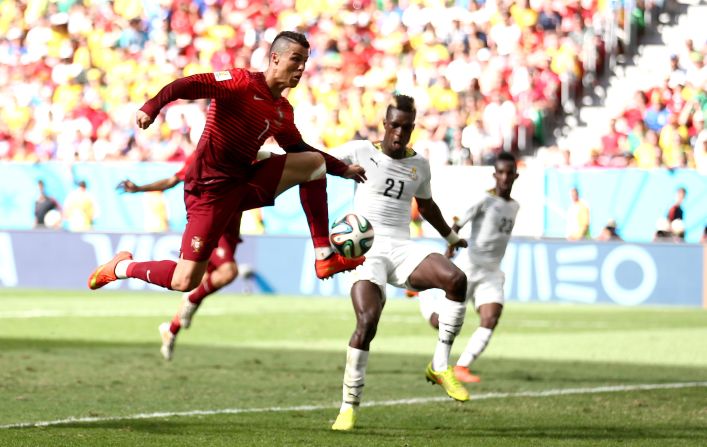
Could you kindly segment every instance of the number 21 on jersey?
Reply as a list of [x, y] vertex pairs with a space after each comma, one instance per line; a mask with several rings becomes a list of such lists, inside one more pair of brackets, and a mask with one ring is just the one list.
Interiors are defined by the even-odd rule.
[[403, 193], [404, 189], [404, 182], [401, 180], [396, 181], [399, 185], [399, 189], [396, 188], [396, 184], [395, 180], [391, 178], [387, 178], [386, 181], [387, 187], [383, 193], [385, 196], [393, 198], [400, 199]]

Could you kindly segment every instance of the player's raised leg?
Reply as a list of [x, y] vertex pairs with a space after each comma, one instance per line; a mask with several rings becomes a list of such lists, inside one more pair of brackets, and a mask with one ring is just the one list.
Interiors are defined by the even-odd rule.
[[358, 281], [352, 286], [351, 295], [356, 318], [356, 328], [350, 340], [347, 352], [347, 357], [344, 375], [342, 392], [343, 396], [341, 408], [336, 420], [331, 429], [345, 431], [353, 429], [356, 423], [358, 407], [361, 401], [370, 346], [377, 330], [377, 326], [384, 306], [384, 298], [380, 287], [370, 281]]
[[188, 292], [198, 286], [204, 276], [210, 255], [215, 248], [228, 223], [240, 207], [247, 187], [234, 187], [228, 194], [213, 195], [206, 191], [198, 193], [185, 192], [185, 203], [187, 211], [187, 225], [182, 236], [181, 255], [178, 261], [165, 260], [140, 262], [134, 261], [129, 253], [121, 252], [110, 262], [98, 267], [89, 278], [89, 287], [95, 290], [111, 282], [119, 279], [134, 278], [172, 290]]
[[466, 277], [463, 272], [442, 255], [434, 253], [426, 257], [411, 274], [408, 280], [409, 284], [416, 289], [421, 290], [432, 288], [438, 288], [445, 291], [446, 299], [440, 300], [438, 319], [439, 328], [438, 333], [438, 340], [432, 360], [426, 370], [426, 377], [428, 381], [439, 384], [444, 388], [448, 395], [456, 400], [465, 401], [469, 399], [469, 393], [454, 375], [453, 369], [449, 365], [449, 357], [454, 340], [459, 333], [464, 321], [466, 306], [465, 302], [466, 292]]
[[[327, 170], [324, 156], [318, 152], [307, 151], [285, 154], [284, 164], [281, 168], [277, 165], [282, 161], [276, 156], [258, 163], [258, 170], [252, 181], [268, 190], [268, 185], [277, 174], [277, 170], [281, 169], [278, 182], [273, 193], [273, 199], [295, 185], [300, 185], [300, 197], [303, 209], [307, 218], [315, 253], [315, 267], [317, 276], [321, 279], [325, 279], [337, 273], [353, 269], [362, 264], [365, 258], [347, 259], [334, 252], [330, 245], [328, 229], [328, 216], [326, 182], [326, 174]], [[252, 196], [247, 200], [245, 208], [267, 205], [267, 199], [258, 204]]]

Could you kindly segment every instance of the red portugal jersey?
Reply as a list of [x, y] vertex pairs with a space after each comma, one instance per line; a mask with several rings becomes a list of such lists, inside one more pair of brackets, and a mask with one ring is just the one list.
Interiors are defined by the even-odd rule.
[[165, 86], [156, 96], [145, 103], [141, 110], [154, 119], [165, 104], [177, 99], [188, 99], [211, 98], [204, 131], [195, 150], [195, 158], [186, 171], [185, 189], [190, 190], [197, 186], [216, 185], [241, 179], [256, 159], [256, 154], [266, 139], [273, 136], [282, 148], [300, 143], [302, 138], [294, 123], [294, 111], [286, 97], [274, 98], [261, 72], [250, 72], [244, 69], [233, 69], [221, 72], [198, 74], [179, 79]]
[[185, 180], [187, 170], [194, 160], [196, 155], [196, 151], [193, 151], [187, 158], [181, 168], [175, 175], [180, 181], [184, 182]]

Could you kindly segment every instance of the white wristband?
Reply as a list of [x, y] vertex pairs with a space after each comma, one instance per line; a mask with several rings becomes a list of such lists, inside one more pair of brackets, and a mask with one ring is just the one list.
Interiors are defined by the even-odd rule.
[[461, 239], [458, 234], [454, 231], [452, 230], [445, 238], [447, 241], [449, 245], [453, 245], [460, 241]]

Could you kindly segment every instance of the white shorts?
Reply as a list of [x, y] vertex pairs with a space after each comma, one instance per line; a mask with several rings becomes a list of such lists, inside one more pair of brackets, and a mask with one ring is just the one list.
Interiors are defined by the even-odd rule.
[[[475, 265], [472, 265], [466, 253], [462, 252], [454, 261], [454, 264], [462, 270], [467, 277], [467, 290], [466, 297], [467, 301], [471, 301], [477, 311], [481, 305], [493, 303], [504, 305], [504, 289], [505, 275], [499, 268], [488, 268]], [[432, 313], [438, 313], [438, 302], [443, 299], [446, 299], [444, 291], [440, 289], [430, 289], [419, 293], [420, 309], [422, 314], [428, 321]]]
[[367, 280], [379, 286], [385, 300], [385, 293], [386, 283], [401, 288], [413, 289], [408, 280], [411, 274], [427, 256], [436, 252], [433, 248], [413, 241], [409, 239], [399, 239], [376, 236], [372, 249], [367, 253], [365, 262], [352, 273], [352, 284], [358, 281]]
[[488, 267], [470, 264], [472, 263], [466, 253], [463, 253], [453, 261], [467, 276], [467, 291], [466, 298], [474, 304], [475, 309], [478, 309], [481, 305], [493, 303], [504, 304], [504, 289], [505, 275], [500, 269], [500, 267]]

